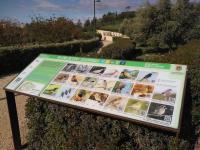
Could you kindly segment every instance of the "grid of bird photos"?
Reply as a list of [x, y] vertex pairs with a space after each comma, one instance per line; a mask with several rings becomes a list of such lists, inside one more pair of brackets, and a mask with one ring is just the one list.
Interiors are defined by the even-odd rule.
[[138, 118], [141, 120], [155, 123], [167, 126], [171, 124], [174, 110], [174, 105], [176, 101], [177, 89], [177, 81], [162, 80], [160, 79], [159, 72], [146, 71], [138, 69], [131, 69], [124, 66], [120, 68], [116, 66], [94, 66], [85, 64], [73, 63], [67, 63], [61, 71], [57, 75], [41, 93], [40, 96], [47, 98], [55, 99], [56, 100], [86, 107], [115, 114], [120, 114], [127, 117], [136, 119]]

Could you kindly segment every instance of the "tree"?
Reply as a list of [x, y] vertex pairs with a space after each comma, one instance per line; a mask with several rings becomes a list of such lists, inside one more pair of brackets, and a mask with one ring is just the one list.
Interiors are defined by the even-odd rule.
[[136, 13], [136, 17], [131, 20], [124, 20], [120, 29], [123, 33], [128, 35], [129, 36], [136, 42], [138, 46], [146, 45], [148, 39], [150, 35], [151, 37], [151, 33], [154, 33], [156, 25], [157, 22], [155, 18], [156, 18], [157, 14], [156, 13], [156, 7], [149, 4], [146, 4], [145, 6], [139, 9]]
[[134, 39], [138, 46], [144, 46], [162, 47], [166, 48], [167, 47], [172, 50], [177, 47], [177, 46], [186, 42], [193, 38], [199, 38], [200, 32], [200, 24], [199, 26], [200, 18], [200, 8], [199, 4], [192, 3], [187, 0], [179, 0], [173, 5], [170, 0], [159, 0], [156, 4], [152, 5], [148, 3], [143, 7], [139, 9], [136, 13], [136, 17], [130, 20], [124, 20], [121, 26], [120, 31]]
[[6, 46], [11, 45], [22, 44], [24, 39], [23, 33], [24, 33], [20, 23], [12, 20], [0, 20], [0, 46]]
[[91, 27], [91, 21], [88, 19], [87, 19], [84, 24], [84, 30], [86, 31], [90, 29]]
[[81, 20], [79, 19], [76, 24], [78, 28], [82, 29], [82, 25], [83, 27]]

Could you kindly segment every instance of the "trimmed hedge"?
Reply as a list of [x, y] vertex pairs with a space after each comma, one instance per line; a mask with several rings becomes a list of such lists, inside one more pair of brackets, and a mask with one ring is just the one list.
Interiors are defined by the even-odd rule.
[[136, 46], [134, 42], [129, 39], [119, 38], [114, 38], [114, 39], [113, 43], [103, 48], [102, 47], [102, 52], [100, 53], [100, 57], [112, 59], [130, 59], [135, 58], [137, 54], [136, 55], [135, 46]]
[[152, 149], [159, 150], [168, 150], [166, 149], [174, 150], [175, 144], [175, 137], [169, 133], [161, 132], [157, 132], [156, 130], [150, 129], [137, 125], [131, 123], [93, 114], [84, 112], [79, 110], [73, 109], [58, 105], [36, 100], [37, 99], [30, 98], [26, 107], [26, 115], [28, 119], [29, 134], [28, 139], [29, 142], [28, 149], [40, 149], [79, 150], [144, 150], [148, 150]]
[[[28, 125], [29, 129], [28, 140], [29, 142], [28, 149], [37, 149], [82, 150], [82, 149], [87, 150], [140, 150], [175, 150], [175, 135], [167, 132], [145, 127], [131, 123], [93, 114], [70, 108], [37, 100], [37, 99], [30, 98], [26, 107], [26, 116], [28, 119]], [[184, 64], [189, 65], [188, 78], [188, 82], [186, 90], [186, 95], [183, 119], [179, 149], [184, 150], [189, 150], [193, 149], [193, 145], [197, 137], [200, 133], [200, 82], [199, 78], [200, 74], [200, 49], [198, 44], [200, 41], [196, 40], [191, 42], [188, 44], [169, 54], [162, 56], [150, 57], [146, 57], [146, 61], [162, 62]]]
[[81, 40], [69, 42], [61, 43], [44, 44], [38, 45], [34, 45], [19, 47], [16, 46], [12, 47], [0, 47], [0, 75], [3, 74], [9, 73], [21, 70], [25, 67], [31, 62], [41, 53], [57, 54], [64, 55], [74, 55], [79, 52], [89, 52], [97, 48], [100, 44], [99, 40], [95, 39], [91, 39], [93, 40]]

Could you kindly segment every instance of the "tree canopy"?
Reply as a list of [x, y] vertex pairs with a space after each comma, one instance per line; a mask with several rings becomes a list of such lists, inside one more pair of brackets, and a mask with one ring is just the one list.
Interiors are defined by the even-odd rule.
[[156, 4], [152, 4], [147, 3], [144, 7], [141, 8], [136, 11], [136, 17], [129, 19], [125, 19], [121, 25], [120, 30], [123, 33], [129, 36], [140, 46], [166, 47], [170, 49], [176, 48], [179, 44], [183, 44], [193, 38], [200, 38], [199, 33], [200, 35], [200, 14], [199, 3], [193, 3], [188, 0], [177, 0], [176, 3], [173, 3], [169, 0], [158, 0]]

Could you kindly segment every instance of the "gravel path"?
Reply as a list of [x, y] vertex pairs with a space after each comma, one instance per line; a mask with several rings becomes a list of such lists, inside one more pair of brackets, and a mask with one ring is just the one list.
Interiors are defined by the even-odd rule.
[[[12, 134], [11, 132], [9, 116], [7, 106], [6, 100], [4, 99], [5, 95], [3, 88], [6, 84], [10, 82], [16, 75], [15, 74], [13, 75], [9, 75], [4, 77], [0, 77], [0, 150], [13, 150]], [[21, 136], [22, 144], [24, 144], [28, 141], [26, 139], [27, 131], [28, 131], [27, 128], [25, 116], [25, 106], [27, 97], [23, 96], [18, 96], [17, 95], [16, 100], [18, 115], [19, 123]]]
[[102, 48], [103, 48], [113, 43], [112, 41], [102, 41], [102, 45], [103, 44], [101, 48], [99, 49], [97, 53], [100, 54], [102, 52]]

